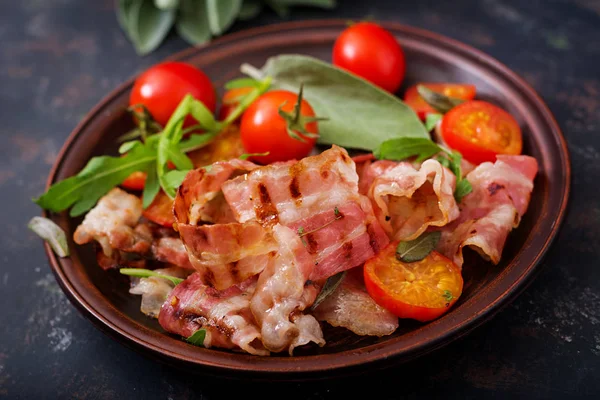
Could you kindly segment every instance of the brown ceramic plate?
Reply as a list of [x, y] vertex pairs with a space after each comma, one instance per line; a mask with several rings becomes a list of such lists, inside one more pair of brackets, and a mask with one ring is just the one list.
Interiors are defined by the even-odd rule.
[[[473, 256], [466, 260], [464, 293], [453, 309], [440, 319], [426, 324], [404, 321], [393, 335], [381, 338], [359, 337], [343, 329], [324, 326], [326, 346], [299, 349], [294, 357], [286, 356], [258, 357], [215, 349], [195, 347], [163, 331], [155, 320], [146, 317], [139, 311], [140, 297], [128, 294], [128, 280], [114, 271], [104, 272], [97, 265], [91, 247], [76, 245], [70, 240], [71, 257], [59, 259], [45, 246], [53, 270], [62, 288], [74, 304], [93, 322], [112, 337], [146, 354], [190, 369], [230, 375], [235, 372], [272, 377], [326, 377], [336, 372], [346, 373], [391, 361], [405, 361], [437, 348], [468, 332], [489, 318], [524, 289], [555, 236], [564, 216], [570, 187], [570, 163], [565, 141], [556, 122], [545, 104], [529, 85], [499, 62], [475, 49], [436, 34], [393, 23], [384, 23], [385, 27], [395, 35], [404, 47], [407, 63], [405, 87], [418, 81], [467, 82], [477, 85], [479, 98], [498, 104], [514, 115], [523, 129], [525, 153], [534, 156], [540, 164], [540, 172], [536, 179], [530, 207], [518, 229], [510, 234], [500, 265], [494, 266]], [[224, 37], [203, 48], [193, 48], [177, 54], [173, 59], [189, 62], [203, 69], [219, 87], [238, 74], [238, 67], [244, 61], [260, 67], [268, 57], [283, 53], [302, 53], [329, 60], [334, 39], [345, 26], [345, 21], [330, 20], [280, 24], [246, 31]], [[125, 112], [132, 80], [120, 86], [94, 108], [68, 138], [48, 178], [48, 185], [77, 173], [92, 156], [115, 151], [115, 138], [133, 126]], [[50, 215], [71, 237], [80, 219], [70, 219], [66, 213]]]

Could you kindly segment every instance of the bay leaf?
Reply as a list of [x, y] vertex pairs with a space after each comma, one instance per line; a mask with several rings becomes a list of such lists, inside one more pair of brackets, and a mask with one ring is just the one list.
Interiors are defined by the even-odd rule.
[[401, 137], [414, 137], [429, 138], [429, 134], [413, 110], [396, 97], [358, 77], [315, 58], [302, 55], [279, 55], [269, 59], [261, 71], [263, 75], [273, 77], [273, 88], [289, 90], [297, 93], [301, 84], [304, 84], [304, 97], [313, 108], [317, 116], [328, 118], [328, 121], [319, 123], [319, 143], [328, 145], [333, 144], [351, 148], [373, 150], [386, 140]]

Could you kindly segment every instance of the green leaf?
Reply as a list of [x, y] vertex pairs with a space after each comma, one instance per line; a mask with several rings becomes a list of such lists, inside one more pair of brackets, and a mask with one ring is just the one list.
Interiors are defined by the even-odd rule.
[[450, 291], [449, 290], [445, 290], [442, 296], [446, 301], [450, 302], [454, 297]]
[[142, 197], [143, 205], [144, 209], [148, 208], [158, 193], [160, 189], [160, 185], [158, 179], [156, 171], [156, 166], [153, 162], [149, 167], [147, 173], [147, 177], [145, 183]]
[[179, 16], [176, 23], [176, 29], [179, 35], [190, 44], [195, 45], [200, 45], [206, 43], [211, 39], [212, 35], [209, 27], [207, 7], [207, 0], [181, 0]]
[[132, 16], [132, 10], [135, 8], [139, 10], [142, 0], [118, 0], [116, 8], [117, 16], [118, 21], [120, 26], [130, 40], [132, 40], [130, 31], [130, 27]]
[[280, 1], [276, 0], [265, 0], [265, 2], [271, 9], [277, 13], [280, 18], [285, 18], [289, 17], [290, 11], [289, 6], [282, 4]]
[[329, 118], [327, 122], [319, 124], [319, 144], [336, 144], [344, 147], [373, 150], [386, 140], [401, 137], [415, 137], [428, 138], [429, 136], [423, 125], [412, 109], [390, 93], [384, 91], [363, 79], [335, 67], [318, 59], [302, 55], [280, 55], [269, 59], [262, 70], [262, 75], [273, 77], [273, 88], [295, 91], [304, 83], [304, 97], [311, 105], [317, 115]]
[[467, 195], [473, 191], [473, 189], [471, 183], [466, 179], [462, 179], [457, 182], [456, 187], [454, 194], [455, 199], [458, 204], [462, 201], [463, 197]]
[[343, 280], [346, 275], [346, 271], [343, 271], [332, 276], [328, 278], [311, 307], [311, 311], [315, 309], [330, 295], [337, 289]]
[[460, 99], [447, 96], [436, 92], [430, 89], [423, 85], [417, 85], [417, 90], [420, 96], [432, 107], [441, 113], [445, 113], [457, 105], [462, 104], [465, 100]]
[[203, 329], [199, 329], [192, 335], [186, 339], [186, 341], [194, 345], [199, 346], [203, 346], [206, 334], [206, 331]]
[[233, 23], [239, 14], [242, 4], [242, 0], [206, 0], [206, 8], [208, 16], [208, 22], [211, 33], [216, 36], [223, 34]]
[[146, 171], [152, 162], [156, 160], [155, 154], [146, 146], [135, 146], [127, 155], [120, 157], [101, 156], [92, 158], [84, 168], [77, 175], [56, 183], [50, 187], [48, 191], [33, 201], [40, 206], [45, 209], [57, 212], [67, 209], [73, 205], [70, 215], [75, 216], [81, 215], [92, 207], [97, 201], [101, 197], [111, 189], [119, 184], [132, 173], [138, 171]]
[[56, 224], [50, 219], [42, 217], [33, 217], [28, 224], [28, 228], [30, 229], [47, 242], [56, 254], [60, 257], [67, 257], [69, 254], [69, 250], [65, 232]]
[[429, 132], [433, 130], [439, 121], [443, 118], [443, 114], [433, 113], [429, 113], [431, 114], [427, 114], [425, 124], [426, 130]]
[[402, 137], [400, 138], [387, 140], [372, 152], [377, 159], [383, 159], [397, 161], [401, 161], [411, 157], [416, 156], [418, 161], [422, 161], [444, 150], [428, 138], [424, 138]]
[[195, 100], [190, 103], [189, 110], [192, 117], [198, 121], [201, 126], [207, 130], [212, 131], [216, 129], [217, 125], [212, 112], [200, 101]]
[[228, 90], [241, 88], [256, 87], [260, 85], [260, 81], [255, 80], [257, 79], [249, 78], [238, 78], [228, 82], [224, 85], [225, 89], [229, 89]]
[[181, 184], [190, 170], [175, 170], [167, 172], [164, 176], [164, 180], [165, 184], [176, 191], [176, 190]]
[[239, 159], [244, 160], [246, 160], [251, 157], [255, 157], [266, 156], [270, 154], [270, 152], [266, 151], [268, 152], [258, 153], [253, 153], [243, 154], [239, 156]]
[[156, 7], [162, 10], [169, 10], [177, 8], [178, 4], [179, 4], [179, 0], [154, 0], [154, 3]]
[[238, 16], [238, 20], [246, 21], [254, 18], [259, 15], [263, 7], [263, 3], [259, 0], [244, 0]]
[[151, 270], [136, 268], [122, 268], [118, 271], [124, 275], [137, 277], [142, 278], [154, 277], [158, 277], [166, 279], [170, 281], [175, 285], [177, 285], [185, 280], [184, 279], [164, 274], [155, 272]]
[[134, 1], [127, 13], [126, 21], [130, 40], [132, 41], [138, 54], [143, 55], [150, 53], [160, 45], [174, 24], [176, 14], [175, 10], [161, 10], [156, 7], [152, 1]]
[[277, 2], [282, 5], [289, 6], [309, 6], [322, 8], [327, 9], [331, 9], [336, 7], [336, 0], [278, 0]]
[[434, 232], [428, 232], [424, 233], [417, 238], [411, 241], [402, 241], [397, 245], [396, 254], [397, 259], [403, 262], [413, 262], [422, 260], [430, 254], [436, 247], [441, 237], [441, 233], [439, 230]]
[[125, 154], [131, 150], [135, 147], [141, 144], [141, 142], [137, 140], [132, 141], [126, 142], [121, 145], [118, 150], [119, 154]]

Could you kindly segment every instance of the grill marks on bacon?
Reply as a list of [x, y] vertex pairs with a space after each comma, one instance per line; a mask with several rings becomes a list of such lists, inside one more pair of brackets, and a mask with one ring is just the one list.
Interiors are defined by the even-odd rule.
[[325, 343], [319, 324], [311, 315], [305, 315], [301, 312], [313, 303], [320, 289], [311, 284], [306, 284], [309, 277], [314, 267], [311, 256], [294, 230], [278, 224], [273, 227], [273, 233], [278, 246], [278, 251], [276, 255], [270, 258], [264, 271], [260, 274], [255, 292], [250, 303], [250, 308], [259, 326], [264, 346], [272, 352], [279, 352], [288, 349], [291, 355], [294, 348], [309, 342], [314, 342], [321, 346]]
[[533, 189], [533, 179], [537, 173], [538, 165], [534, 158], [527, 156], [498, 156], [496, 163], [487, 162], [479, 165], [466, 176], [473, 188], [473, 192], [464, 197], [460, 205], [461, 210], [460, 217], [451, 224], [442, 229], [442, 236], [438, 246], [438, 250], [454, 261], [457, 265], [461, 266], [463, 262], [463, 248], [468, 246], [476, 251], [483, 257], [497, 264], [500, 259], [506, 239], [510, 231], [519, 225], [521, 218], [528, 208], [531, 193]]
[[[313, 263], [317, 265], [311, 279], [326, 278], [338, 272], [357, 266], [376, 253], [390, 241], [375, 218], [369, 200], [358, 193], [358, 178], [353, 161], [349, 158], [345, 150], [333, 145], [332, 148], [316, 156], [305, 158], [292, 165], [270, 165], [256, 169], [247, 174], [225, 182], [221, 188], [236, 218], [242, 223], [255, 220], [266, 226], [271, 226], [277, 222], [298, 232], [302, 232], [302, 240], [312, 256]], [[335, 213], [337, 207], [339, 215]]]
[[390, 237], [396, 240], [412, 240], [419, 236], [430, 226], [440, 227], [459, 217], [459, 210], [453, 195], [456, 180], [453, 174], [436, 160], [425, 160], [418, 169], [412, 164], [407, 162], [395, 163], [388, 161], [378, 161], [365, 168], [361, 177], [363, 190], [368, 186], [368, 195], [372, 202], [375, 213], [381, 225]]
[[208, 348], [215, 347], [230, 349], [240, 349], [254, 355], [268, 355], [269, 353], [262, 344], [260, 331], [257, 326], [249, 306], [251, 297], [256, 287], [256, 279], [250, 279], [223, 291], [219, 291], [204, 284], [199, 274], [195, 272], [183, 282], [175, 287], [164, 302], [159, 315], [159, 322], [164, 329], [170, 332], [187, 338], [200, 329], [206, 329], [204, 346]]

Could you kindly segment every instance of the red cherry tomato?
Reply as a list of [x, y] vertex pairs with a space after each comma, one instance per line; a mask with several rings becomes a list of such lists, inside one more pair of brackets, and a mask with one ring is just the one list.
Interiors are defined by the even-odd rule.
[[444, 141], [448, 146], [462, 153], [463, 157], [470, 162], [477, 164], [487, 161], [494, 162], [497, 154], [519, 155], [522, 150], [522, 133], [517, 121], [508, 113], [495, 105], [482, 101], [469, 101], [455, 107], [443, 116], [441, 127], [441, 134]]
[[173, 205], [173, 200], [168, 197], [163, 191], [160, 191], [149, 206], [143, 211], [142, 215], [149, 220], [165, 227], [172, 227], [174, 222]]
[[222, 104], [219, 113], [219, 120], [223, 121], [228, 117], [239, 104], [239, 101], [253, 89], [251, 86], [246, 88], [237, 88], [226, 91], [222, 99], [221, 104]]
[[[274, 90], [266, 93], [259, 97], [243, 114], [240, 127], [242, 143], [247, 153], [260, 153], [269, 152], [268, 156], [252, 157], [253, 161], [264, 164], [293, 159], [300, 159], [308, 155], [315, 144], [316, 138], [308, 137], [297, 131], [294, 132], [302, 137], [302, 141], [291, 137], [287, 130], [286, 120], [279, 113], [279, 108], [287, 112], [292, 112], [299, 96], [293, 92], [282, 90]], [[301, 100], [300, 115], [304, 117], [315, 117], [314, 111], [307, 101]], [[304, 124], [304, 128], [307, 133], [318, 134], [317, 122], [313, 121]]]
[[147, 176], [146, 172], [136, 171], [129, 175], [121, 184], [121, 186], [127, 189], [132, 190], [140, 191], [144, 189], [145, 184]]
[[349, 71], [392, 93], [397, 91], [403, 80], [405, 73], [405, 57], [402, 49], [395, 37], [388, 31], [373, 22], [360, 22], [349, 27], [341, 33], [334, 44], [332, 57], [334, 65]]
[[[476, 94], [476, 88], [474, 85], [466, 84], [440, 83], [420, 83], [418, 84], [423, 85], [435, 92], [443, 94], [447, 96], [467, 100], [472, 100]], [[429, 113], [439, 113], [435, 109], [430, 106], [419, 94], [417, 90], [417, 85], [413, 85], [407, 90], [404, 97], [404, 102], [414, 110], [423, 121]]]
[[436, 251], [431, 252], [428, 256], [419, 261], [408, 263], [400, 261], [396, 258], [396, 249], [398, 241], [391, 243], [378, 254], [367, 261], [364, 266], [364, 277], [367, 290], [369, 294], [377, 304], [387, 309], [398, 317], [414, 319], [424, 322], [437, 318], [449, 310], [462, 293], [463, 283], [460, 268], [450, 260]]
[[[211, 112], [215, 113], [216, 103], [216, 95], [213, 85], [205, 74], [194, 66], [180, 62], [165, 62], [153, 66], [140, 75], [135, 82], [130, 95], [130, 105], [143, 104], [148, 109], [155, 121], [164, 127], [174, 111], [186, 94], [190, 94], [205, 105]], [[186, 127], [198, 123], [188, 115], [184, 123]]]

